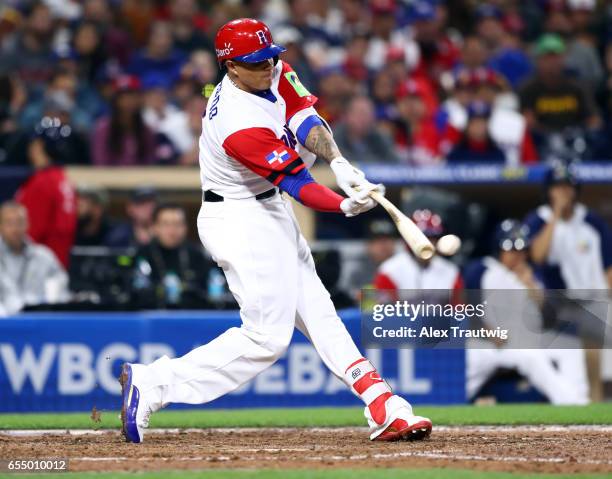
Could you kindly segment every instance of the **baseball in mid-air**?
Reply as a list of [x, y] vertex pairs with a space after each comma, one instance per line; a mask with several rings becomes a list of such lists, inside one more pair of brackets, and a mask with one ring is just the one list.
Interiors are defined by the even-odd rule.
[[459, 250], [461, 246], [461, 239], [457, 236], [452, 234], [448, 234], [443, 236], [438, 239], [436, 246], [437, 252], [444, 256], [451, 256], [455, 254]]

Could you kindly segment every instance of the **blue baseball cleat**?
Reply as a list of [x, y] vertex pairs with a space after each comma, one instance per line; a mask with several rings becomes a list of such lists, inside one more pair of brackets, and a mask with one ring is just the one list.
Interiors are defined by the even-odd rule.
[[122, 432], [127, 442], [138, 443], [143, 442], [144, 429], [148, 426], [149, 418], [152, 411], [145, 401], [141, 398], [139, 389], [133, 383], [133, 372], [130, 364], [124, 362], [119, 379], [122, 389], [122, 408], [121, 412], [122, 428]]

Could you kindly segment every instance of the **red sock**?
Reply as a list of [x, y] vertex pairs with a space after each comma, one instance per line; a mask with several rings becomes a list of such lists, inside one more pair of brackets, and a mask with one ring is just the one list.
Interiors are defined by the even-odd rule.
[[345, 373], [345, 379], [347, 383], [351, 385], [353, 392], [361, 398], [369, 409], [372, 417], [378, 424], [384, 424], [386, 417], [385, 401], [392, 396], [392, 392], [389, 386], [380, 376], [372, 364], [366, 358], [362, 358], [349, 366]]

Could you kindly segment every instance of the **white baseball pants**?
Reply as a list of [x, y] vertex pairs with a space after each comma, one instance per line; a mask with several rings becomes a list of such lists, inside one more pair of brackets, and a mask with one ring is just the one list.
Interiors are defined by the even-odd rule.
[[[466, 349], [466, 382], [467, 394], [469, 398], [473, 397], [498, 368], [514, 368], [555, 405], [581, 405], [589, 403], [588, 388], [583, 350], [577, 349], [557, 349], [551, 350], [529, 349], [508, 349], [491, 347], [490, 349]], [[553, 365], [553, 361], [557, 362], [557, 369]]]
[[337, 314], [329, 295], [316, 273], [310, 250], [300, 231], [289, 201], [278, 194], [271, 198], [262, 200], [248, 199], [203, 203], [199, 214], [197, 225], [201, 241], [225, 273], [229, 287], [239, 304], [242, 326], [231, 328], [209, 343], [193, 350], [184, 356], [174, 359], [163, 357], [147, 366], [134, 366], [134, 373], [142, 394], [150, 394], [155, 409], [169, 403], [201, 404], [211, 401], [243, 385], [275, 362], [287, 350], [295, 326], [308, 337], [327, 366], [337, 376], [343, 380], [345, 370], [362, 356]]

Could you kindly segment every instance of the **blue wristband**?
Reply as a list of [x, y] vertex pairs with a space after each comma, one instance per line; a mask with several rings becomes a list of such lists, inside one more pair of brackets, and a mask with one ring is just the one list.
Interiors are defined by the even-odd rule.
[[286, 175], [283, 179], [278, 185], [280, 188], [298, 201], [300, 201], [300, 196], [299, 196], [301, 188], [306, 185], [315, 182], [314, 178], [310, 174], [308, 168], [304, 168], [295, 175]]

